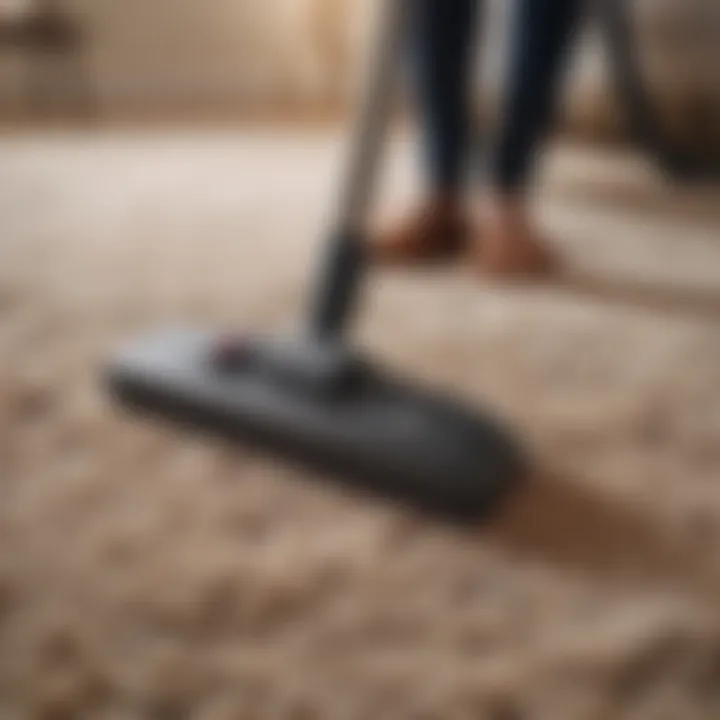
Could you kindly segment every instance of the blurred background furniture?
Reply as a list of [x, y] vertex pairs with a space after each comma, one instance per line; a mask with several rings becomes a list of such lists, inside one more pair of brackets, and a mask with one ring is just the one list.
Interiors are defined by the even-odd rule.
[[64, 117], [87, 118], [94, 114], [95, 106], [94, 95], [86, 54], [86, 41], [84, 32], [77, 18], [73, 16], [55, 0], [7, 0], [0, 4], [0, 54], [14, 53], [19, 54], [23, 63], [22, 112], [36, 118]]
[[649, 14], [646, 0], [599, 0], [597, 4], [605, 33], [608, 57], [615, 89], [625, 118], [635, 140], [671, 175], [688, 179], [720, 179], [720, 80], [717, 61], [720, 44], [720, 7], [715, 0], [686, 0], [684, 5], [669, 3], [652, 6], [655, 13]]

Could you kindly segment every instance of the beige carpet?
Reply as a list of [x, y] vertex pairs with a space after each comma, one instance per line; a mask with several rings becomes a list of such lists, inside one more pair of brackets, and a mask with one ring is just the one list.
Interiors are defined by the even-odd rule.
[[[0, 718], [153, 718], [248, 719], [709, 720], [720, 718], [720, 358], [720, 192], [674, 191], [634, 159], [567, 148], [553, 154], [539, 202], [543, 225], [566, 259], [571, 278], [546, 287], [496, 287], [476, 283], [461, 268], [419, 273], [382, 274], [372, 282], [359, 334], [387, 362], [479, 402], [487, 401], [522, 432], [537, 459], [537, 473], [490, 528], [461, 531], [372, 500], [351, 497], [273, 462], [136, 423], [109, 407], [99, 385], [102, 360], [124, 337], [166, 319], [284, 328], [302, 311], [303, 290], [337, 173], [338, 141], [324, 136], [238, 132], [7, 136], [0, 141]], [[387, 175], [383, 214], [398, 208], [412, 195], [413, 166], [406, 143], [399, 142]]]

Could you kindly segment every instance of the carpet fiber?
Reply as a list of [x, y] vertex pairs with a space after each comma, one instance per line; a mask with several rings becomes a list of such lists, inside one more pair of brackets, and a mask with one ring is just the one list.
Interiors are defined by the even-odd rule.
[[[544, 230], [566, 260], [567, 278], [539, 285], [507, 287], [478, 282], [463, 268], [378, 274], [370, 284], [358, 336], [389, 364], [494, 408], [524, 435], [537, 460], [534, 475], [498, 518], [483, 529], [454, 528], [372, 499], [353, 497], [275, 461], [138, 423], [110, 407], [99, 382], [104, 359], [122, 340], [159, 322], [187, 319], [227, 327], [284, 328], [302, 311], [303, 294], [337, 174], [338, 140], [330, 136], [247, 130], [236, 134], [194, 132], [15, 135], [0, 142], [0, 718], [400, 719], [561, 720], [709, 720], [720, 717], [720, 347], [720, 214], [717, 190], [672, 190], [635, 158], [564, 148], [553, 153], [537, 203]], [[386, 177], [380, 214], [386, 218], [413, 197], [413, 165], [407, 142], [398, 140]]]

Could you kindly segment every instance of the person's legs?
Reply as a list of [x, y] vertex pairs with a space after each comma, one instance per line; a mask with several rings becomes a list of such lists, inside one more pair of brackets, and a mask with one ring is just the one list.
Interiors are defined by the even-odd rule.
[[[557, 104], [557, 97], [568, 47], [582, 10], [583, 0], [517, 0], [509, 78], [506, 84], [505, 111], [492, 164], [490, 184], [483, 225], [478, 235], [480, 267], [494, 274], [523, 274], [545, 271], [550, 263], [546, 250], [533, 232], [527, 217], [525, 192], [533, 171], [539, 143], [543, 140]], [[382, 238], [375, 247], [377, 259], [395, 261], [428, 260], [455, 254], [464, 247], [469, 235], [461, 207], [461, 188], [467, 152], [471, 118], [469, 98], [472, 73], [472, 55], [478, 0], [417, 0], [416, 40], [419, 58], [417, 69], [421, 117], [424, 130], [426, 167], [430, 183], [430, 196], [421, 210], [406, 225]]]
[[489, 272], [495, 274], [512, 274], [546, 270], [550, 262], [548, 253], [533, 231], [527, 215], [526, 191], [535, 169], [539, 149], [555, 113], [569, 47], [583, 9], [583, 0], [517, 0], [515, 23], [511, 44], [512, 53], [502, 122], [490, 170], [490, 190], [485, 209], [485, 228], [479, 243], [481, 264]]
[[422, 207], [402, 226], [382, 239], [374, 248], [382, 260], [431, 260], [455, 254], [470, 236], [461, 200], [462, 188], [469, 151], [472, 116], [470, 105], [474, 43], [480, 0], [415, 0], [414, 26], [412, 30], [413, 79], [419, 108], [423, 147], [423, 166], [428, 183], [427, 194]]
[[416, 58], [415, 73], [425, 151], [426, 171], [431, 194], [435, 196], [454, 196], [459, 194], [467, 161], [471, 126], [471, 85], [473, 74], [473, 56], [479, 0], [416, 0], [417, 8], [414, 51]]

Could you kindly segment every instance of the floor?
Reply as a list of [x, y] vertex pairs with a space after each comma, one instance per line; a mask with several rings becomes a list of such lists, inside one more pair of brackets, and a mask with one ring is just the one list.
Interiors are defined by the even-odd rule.
[[[720, 307], [720, 189], [675, 188], [636, 156], [566, 146], [552, 150], [536, 203], [543, 228], [566, 262], [562, 279], [514, 287], [476, 281], [465, 268], [375, 274], [370, 282], [357, 336], [389, 365], [494, 409], [523, 436], [535, 460], [533, 474], [496, 518], [482, 527], [455, 527], [372, 498], [353, 496], [276, 461], [137, 422], [110, 406], [99, 381], [104, 360], [123, 339], [156, 323], [184, 319], [226, 327], [285, 328], [303, 311], [304, 292], [340, 171], [341, 142], [334, 134], [258, 130], [6, 134], [0, 144], [0, 718], [198, 718], [205, 720], [256, 718], [555, 720], [709, 720], [720, 717]], [[412, 200], [415, 174], [409, 142], [398, 138], [388, 165], [378, 215], [386, 219]]]

